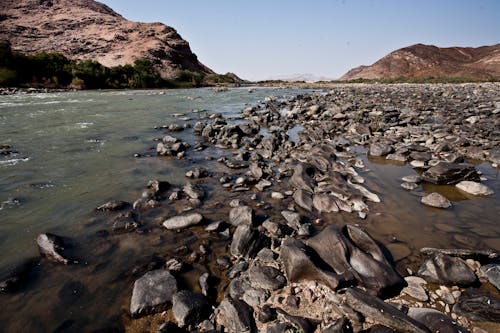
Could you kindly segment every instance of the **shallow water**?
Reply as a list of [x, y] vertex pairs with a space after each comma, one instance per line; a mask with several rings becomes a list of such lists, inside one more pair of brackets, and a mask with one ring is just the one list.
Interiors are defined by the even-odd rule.
[[[154, 154], [155, 139], [164, 135], [164, 131], [153, 127], [176, 122], [183, 123], [178, 114], [183, 114], [193, 119], [192, 124], [205, 114], [191, 111], [203, 109], [211, 113], [221, 112], [227, 117], [237, 117], [240, 110], [270, 95], [285, 98], [304, 91], [289, 89], [255, 88], [251, 94], [245, 87], [217, 93], [210, 89], [155, 91], [94, 91], [0, 97], [0, 144], [10, 144], [18, 153], [13, 156], [0, 157], [0, 276], [24, 259], [38, 256], [35, 240], [38, 233], [51, 232], [72, 238], [74, 242], [74, 254], [80, 261], [79, 265], [65, 267], [43, 261], [33, 273], [34, 282], [15, 294], [0, 294], [0, 327], [7, 332], [30, 331], [88, 331], [104, 327], [117, 327], [120, 322], [127, 322], [127, 314], [133, 282], [141, 273], [140, 268], [133, 273], [133, 268], [152, 261], [154, 257], [175, 257], [178, 246], [185, 245], [192, 249], [207, 241], [211, 242], [211, 250], [204, 259], [193, 264], [194, 270], [181, 276], [181, 285], [196, 289], [199, 271], [208, 271], [222, 280], [218, 287], [220, 291], [224, 289], [224, 276], [215, 265], [215, 259], [226, 252], [227, 242], [205, 232], [201, 226], [179, 233], [169, 232], [160, 227], [163, 219], [178, 212], [179, 207], [162, 207], [141, 213], [140, 220], [146, 222], [144, 234], [109, 235], [100, 231], [109, 229], [109, 221], [114, 215], [93, 212], [94, 207], [111, 199], [134, 202], [150, 179], [166, 180], [181, 187], [186, 181], [183, 173], [195, 165], [203, 165], [214, 172], [214, 177], [204, 180], [208, 199], [201, 208], [208, 221], [227, 219], [229, 199], [242, 198], [256, 209], [259, 218], [280, 218], [280, 212], [292, 201], [290, 197], [281, 202], [271, 201], [271, 190], [283, 190], [278, 183], [258, 196], [261, 206], [248, 199], [254, 190], [241, 194], [218, 190], [218, 174], [228, 170], [215, 161], [205, 162], [205, 156], [216, 157], [229, 154], [226, 150], [210, 148], [202, 152], [189, 151], [185, 160], [176, 160], [154, 157], [135, 158], [133, 153]], [[366, 187], [380, 195], [382, 204], [369, 203], [370, 211], [366, 220], [359, 219], [354, 214], [338, 213], [324, 216], [324, 223], [358, 223], [384, 245], [400, 242], [412, 250], [412, 255], [398, 263], [398, 267], [414, 267], [419, 261], [418, 250], [422, 247], [463, 247], [500, 249], [500, 228], [497, 221], [500, 214], [500, 184], [498, 170], [485, 163], [476, 166], [487, 179], [484, 183], [496, 192], [492, 197], [468, 197], [451, 186], [422, 186], [411, 192], [400, 187], [401, 177], [415, 173], [411, 167], [387, 163], [383, 160], [367, 159], [364, 149], [357, 149], [358, 156], [367, 167], [359, 172], [366, 180]], [[433, 191], [440, 192], [453, 201], [453, 208], [444, 211], [424, 206], [419, 202], [422, 195]], [[192, 144], [196, 141], [191, 130], [171, 134]], [[296, 125], [289, 133], [292, 141], [301, 127]]]

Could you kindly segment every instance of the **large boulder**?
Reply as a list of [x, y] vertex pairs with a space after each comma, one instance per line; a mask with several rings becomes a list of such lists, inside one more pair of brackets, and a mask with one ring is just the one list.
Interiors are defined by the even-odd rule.
[[461, 164], [444, 162], [441, 162], [436, 165], [430, 168], [422, 174], [422, 179], [428, 182], [441, 185], [448, 184], [455, 184], [463, 180], [468, 180], [479, 181], [479, 176], [477, 172], [473, 166]]
[[163, 311], [171, 304], [173, 296], [177, 291], [177, 281], [168, 270], [160, 269], [151, 271], [145, 274], [140, 278], [135, 281], [133, 289], [130, 307], [130, 312], [133, 317], [137, 317], [149, 314]]

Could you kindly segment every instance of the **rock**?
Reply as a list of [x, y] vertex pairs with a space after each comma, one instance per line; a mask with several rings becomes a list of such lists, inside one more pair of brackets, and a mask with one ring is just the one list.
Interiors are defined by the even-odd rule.
[[52, 261], [61, 263], [66, 264], [70, 264], [71, 262], [69, 259], [65, 258], [62, 252], [65, 250], [65, 242], [63, 238], [53, 234], [47, 233], [38, 235], [36, 240], [38, 247], [40, 255], [47, 258]]
[[253, 257], [260, 249], [263, 239], [262, 240], [263, 235], [249, 225], [243, 224], [237, 227], [233, 235], [233, 239], [230, 248], [230, 252], [233, 256], [238, 257]]
[[326, 285], [333, 289], [335, 289], [343, 279], [342, 277], [334, 273], [322, 270], [316, 266], [308, 255], [308, 252], [312, 252], [300, 241], [293, 238], [286, 238], [281, 245], [280, 259], [283, 264], [288, 282], [317, 281]]
[[474, 288], [467, 289], [461, 294], [453, 308], [453, 312], [466, 317], [474, 321], [488, 321], [497, 323], [500, 322], [500, 298], [494, 296], [488, 292]]
[[286, 284], [286, 280], [279, 270], [273, 267], [269, 266], [259, 266], [255, 265], [250, 268], [248, 272], [249, 279], [250, 283], [253, 287], [272, 291], [283, 288]]
[[111, 201], [105, 203], [97, 207], [96, 210], [101, 211], [114, 211], [121, 210], [131, 205], [128, 202], [115, 200], [111, 200]]
[[481, 267], [481, 272], [487, 277], [488, 281], [498, 289], [500, 290], [500, 264], [488, 264], [490, 265], [485, 265]]
[[229, 220], [230, 224], [234, 226], [247, 225], [252, 225], [253, 223], [253, 218], [254, 214], [252, 208], [248, 206], [238, 206], [231, 209], [229, 215]]
[[193, 185], [195, 184], [189, 182], [183, 187], [183, 191], [189, 198], [194, 199], [199, 199], [199, 200], [203, 199], [203, 198], [205, 194], [203, 188], [202, 188], [198, 185]]
[[229, 279], [233, 279], [238, 276], [243, 272], [247, 270], [249, 265], [247, 261], [242, 261], [234, 265], [228, 274]]
[[113, 221], [112, 227], [112, 231], [115, 233], [123, 233], [132, 232], [138, 229], [140, 225], [135, 219], [135, 216], [132, 214], [126, 213], [128, 214], [122, 214], [116, 217]]
[[253, 312], [252, 308], [242, 301], [226, 297], [219, 305], [216, 312], [217, 323], [225, 328], [225, 331], [230, 332], [252, 333], [256, 331], [255, 323], [253, 317]]
[[436, 165], [430, 168], [422, 174], [422, 179], [428, 182], [440, 185], [447, 184], [455, 184], [463, 180], [469, 180], [478, 181], [480, 177], [473, 166], [445, 162], [441, 162]]
[[185, 264], [180, 260], [176, 258], [172, 258], [172, 259], [167, 260], [165, 264], [166, 269], [174, 273], [179, 273], [183, 271], [185, 267]]
[[492, 190], [488, 187], [480, 183], [471, 181], [462, 181], [455, 185], [459, 190], [460, 190], [472, 195], [481, 196], [479, 195], [485, 196], [494, 194], [494, 191]]
[[297, 189], [293, 195], [293, 198], [296, 204], [300, 207], [310, 212], [312, 211], [313, 202], [312, 195], [309, 193], [300, 189]]
[[130, 312], [133, 317], [137, 317], [149, 314], [163, 311], [171, 304], [173, 295], [177, 292], [177, 282], [170, 272], [166, 270], [161, 269], [148, 272], [135, 281], [133, 289], [130, 307]]
[[262, 323], [266, 323], [275, 320], [277, 315], [276, 310], [267, 304], [265, 304], [260, 310], [258, 314], [257, 319]]
[[422, 277], [427, 281], [448, 285], [468, 286], [477, 282], [477, 278], [474, 272], [462, 259], [439, 253], [433, 255], [424, 262], [418, 271], [418, 275]]
[[426, 280], [420, 279], [424, 282], [422, 283], [414, 278], [416, 277], [411, 276], [404, 279], [408, 283], [407, 287], [403, 288], [401, 292], [410, 296], [415, 299], [419, 301], [424, 302], [428, 301], [429, 298], [426, 291], [423, 286], [424, 285], [426, 284]]
[[296, 231], [299, 236], [305, 236], [309, 235], [309, 224], [302, 224], [301, 222], [301, 218], [299, 214], [295, 212], [287, 210], [283, 210], [281, 214], [285, 220], [287, 225], [291, 228]]
[[378, 298], [367, 294], [358, 289], [350, 288], [346, 290], [345, 297], [346, 302], [351, 308], [374, 321], [397, 331], [405, 333], [429, 333], [430, 331], [421, 323], [409, 317], [396, 308], [384, 302]]
[[[297, 332], [312, 333], [315, 331], [316, 327], [307, 319], [302, 317], [296, 316], [291, 315], [279, 308], [276, 309], [278, 315], [278, 319], [285, 322], [287, 324], [291, 325], [292, 330]], [[290, 329], [286, 330], [289, 331]]]
[[417, 184], [421, 182], [422, 180], [420, 176], [418, 175], [409, 175], [401, 178], [404, 182], [411, 183], [417, 183]]
[[443, 208], [445, 209], [451, 207], [451, 202], [446, 198], [440, 194], [436, 192], [433, 192], [421, 198], [421, 203], [425, 204], [425, 205], [437, 208]]
[[211, 313], [211, 307], [207, 299], [203, 295], [186, 290], [182, 290], [173, 295], [172, 302], [172, 313], [179, 327], [191, 326], [196, 325], [205, 319], [208, 318]]
[[467, 258], [474, 258], [478, 257], [482, 259], [493, 259], [498, 258], [498, 252], [490, 249], [488, 250], [481, 250], [459, 249], [442, 249], [425, 247], [420, 250], [421, 253], [428, 255], [436, 254], [439, 253], [449, 255], [454, 257]]
[[389, 154], [393, 151], [393, 147], [387, 144], [386, 144], [378, 142], [376, 143], [372, 143], [369, 148], [369, 155], [374, 156], [384, 156]]
[[283, 200], [285, 197], [282, 193], [278, 192], [273, 192], [275, 191], [271, 192], [271, 198], [277, 200]]
[[185, 175], [186, 177], [191, 178], [197, 179], [204, 178], [209, 176], [209, 171], [202, 167], [197, 167], [192, 170], [187, 171]]
[[425, 325], [431, 332], [448, 333], [460, 333], [467, 332], [467, 329], [457, 324], [458, 323], [448, 316], [441, 312], [433, 309], [425, 308], [409, 308], [408, 312], [408, 316], [421, 323]]
[[272, 186], [272, 183], [270, 181], [263, 179], [261, 179], [255, 186], [258, 190], [262, 192], [266, 188]]
[[407, 190], [411, 191], [419, 187], [418, 186], [416, 183], [405, 182], [401, 184], [401, 187]]
[[204, 296], [208, 296], [209, 288], [210, 288], [209, 285], [208, 280], [209, 282], [210, 275], [208, 272], [204, 272], [206, 273], [201, 274], [199, 278], [199, 283], [202, 293]]
[[202, 215], [198, 213], [193, 213], [193, 214], [178, 216], [173, 217], [168, 219], [163, 222], [163, 226], [168, 229], [171, 230], [183, 229], [191, 226], [199, 224], [203, 219]]
[[257, 180], [261, 179], [263, 175], [263, 171], [262, 170], [257, 163], [251, 163], [249, 167], [249, 170], [254, 178]]
[[313, 205], [316, 210], [320, 213], [328, 213], [337, 212], [340, 210], [339, 209], [336, 203], [335, 198], [327, 194], [315, 194], [313, 197]]
[[338, 319], [334, 322], [330, 324], [329, 324], [321, 329], [321, 333], [351, 333], [353, 332], [351, 323], [350, 323], [348, 319], [344, 317], [343, 317], [339, 319]]
[[307, 171], [312, 170], [312, 168], [308, 168], [304, 163], [300, 163], [295, 166], [293, 175], [290, 179], [290, 184], [298, 190], [303, 190], [313, 194], [315, 185], [313, 179], [308, 175]]

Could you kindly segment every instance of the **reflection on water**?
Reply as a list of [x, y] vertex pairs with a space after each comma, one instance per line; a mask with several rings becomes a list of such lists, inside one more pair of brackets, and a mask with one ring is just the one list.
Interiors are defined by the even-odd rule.
[[[200, 226], [177, 233], [164, 230], [161, 224], [165, 218], [177, 214], [185, 207], [182, 202], [175, 204], [163, 203], [160, 207], [138, 213], [137, 220], [142, 223], [141, 233], [115, 234], [109, 232], [117, 213], [97, 213], [95, 207], [110, 199], [132, 202], [137, 199], [150, 179], [166, 180], [178, 188], [187, 181], [183, 174], [194, 165], [202, 165], [213, 173], [213, 177], [201, 180], [206, 192], [206, 199], [199, 209], [207, 221], [228, 220], [228, 201], [239, 197], [254, 208], [258, 218], [281, 219], [280, 212], [292, 202], [292, 197], [278, 202], [270, 199], [270, 191], [284, 191], [279, 182], [265, 192], [254, 191], [235, 193], [221, 189], [218, 179], [228, 169], [215, 161], [207, 161], [206, 157], [217, 158], [230, 152], [210, 147], [200, 152], [189, 151], [186, 159], [178, 160], [154, 157], [134, 158], [134, 153], [145, 155], [154, 153], [155, 139], [166, 133], [153, 127], [173, 123], [184, 124], [181, 115], [191, 118], [191, 125], [206, 114], [197, 110], [222, 113], [227, 117], [237, 117], [240, 110], [270, 95], [281, 97], [290, 96], [300, 91], [256, 88], [251, 92], [244, 88], [217, 93], [209, 89], [162, 91], [100, 91], [0, 97], [0, 111], [2, 118], [0, 144], [9, 143], [20, 156], [0, 158], [0, 272], [2, 276], [15, 264], [38, 255], [34, 240], [40, 232], [52, 232], [72, 238], [72, 253], [81, 263], [74, 266], [61, 266], [44, 261], [30, 269], [31, 283], [15, 293], [1, 295], [0, 327], [6, 332], [87, 331], [103, 328], [116, 328], [123, 322], [128, 322], [127, 315], [133, 281], [148, 269], [168, 258], [178, 257], [187, 258], [202, 245], [208, 247], [208, 252], [193, 259], [190, 264], [193, 269], [178, 276], [181, 286], [198, 290], [198, 275], [206, 271], [218, 279], [217, 289], [222, 292], [227, 286], [226, 271], [217, 266], [216, 259], [227, 254], [227, 239], [221, 235], [208, 233]], [[340, 213], [324, 215], [323, 222], [337, 224], [358, 223], [385, 245], [400, 244], [412, 251], [412, 255], [399, 262], [400, 267], [413, 266], [420, 262], [418, 251], [421, 247], [467, 247], [500, 249], [500, 232], [497, 222], [500, 211], [500, 184], [497, 170], [485, 163], [477, 165], [495, 194], [488, 197], [468, 197], [451, 186], [432, 186], [424, 183], [411, 192], [401, 188], [401, 177], [417, 173], [410, 167], [367, 157], [364, 149], [355, 148], [356, 152], [367, 168], [358, 171], [366, 180], [366, 186], [380, 196], [382, 204], [371, 204], [367, 220], [360, 220], [354, 214]], [[441, 210], [421, 205], [420, 196], [433, 191], [443, 194], [454, 203], [451, 209]], [[196, 140], [190, 130], [171, 134], [193, 145]], [[288, 131], [292, 142], [302, 127], [297, 126]], [[30, 160], [13, 164], [9, 160], [26, 158]], [[249, 199], [253, 193], [258, 197], [256, 201]]]

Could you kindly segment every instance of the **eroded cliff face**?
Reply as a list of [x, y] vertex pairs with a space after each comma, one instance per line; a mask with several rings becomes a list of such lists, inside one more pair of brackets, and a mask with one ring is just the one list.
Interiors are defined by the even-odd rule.
[[161, 23], [140, 23], [127, 20], [107, 6], [98, 2], [90, 0], [2, 0], [0, 4], [0, 40], [7, 40], [11, 43], [13, 50], [29, 54], [34, 54], [42, 52], [60, 52], [69, 58], [79, 60], [95, 60], [108, 67], [120, 65], [131, 64], [137, 59], [144, 58], [150, 59], [164, 78], [171, 78], [180, 70], [187, 70], [196, 71], [208, 74], [214, 72], [198, 61], [197, 57], [191, 50], [188, 42], [183, 39], [173, 28]]
[[382, 58], [370, 66], [360, 66], [352, 69], [340, 78], [343, 80], [361, 79], [379, 79], [405, 77], [409, 78], [428, 77], [466, 77], [478, 79], [488, 79], [492, 77], [500, 77], [500, 44], [475, 48], [465, 47], [459, 47], [441, 48], [430, 45], [417, 44], [412, 46], [406, 47], [395, 51]]

